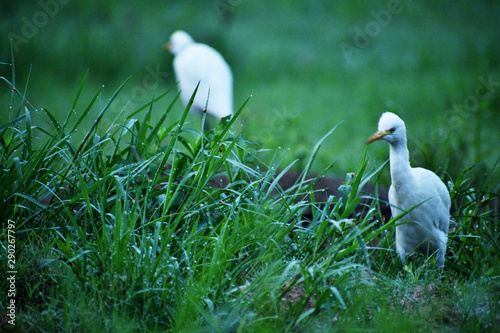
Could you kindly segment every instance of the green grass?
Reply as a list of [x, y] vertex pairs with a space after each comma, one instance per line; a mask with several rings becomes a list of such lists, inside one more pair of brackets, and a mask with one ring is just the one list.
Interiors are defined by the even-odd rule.
[[[189, 105], [178, 118], [173, 111], [179, 96], [174, 88], [158, 94], [145, 104], [115, 117], [110, 116], [130, 80], [126, 81], [103, 103], [101, 89], [92, 94], [86, 90], [86, 75], [72, 101], [71, 111], [60, 120], [51, 111], [31, 105], [28, 91], [16, 82], [14, 67], [11, 78], [1, 77], [3, 90], [10, 97], [8, 121], [0, 127], [1, 221], [15, 221], [15, 254], [17, 314], [15, 327], [8, 326], [2, 315], [2, 328], [20, 331], [84, 331], [280, 332], [379, 331], [493, 331], [500, 323], [500, 246], [498, 219], [498, 194], [490, 190], [490, 182], [498, 172], [497, 165], [487, 171], [489, 175], [480, 185], [471, 186], [471, 169], [449, 182], [457, 231], [450, 236], [445, 271], [438, 270], [433, 259], [417, 257], [402, 269], [394, 249], [394, 219], [384, 222], [377, 199], [364, 207], [362, 185], [381, 179], [385, 166], [370, 161], [366, 150], [358, 156], [358, 168], [345, 179], [341, 197], [329, 197], [326, 202], [317, 202], [311, 184], [316, 180], [309, 175], [322, 151], [342, 126], [335, 124], [305, 153], [305, 161], [287, 163], [288, 148], [265, 151], [234, 129], [239, 116], [246, 111], [245, 101], [232, 119], [226, 119], [208, 133], [188, 123]], [[303, 175], [286, 189], [277, 185], [281, 177], [299, 163]], [[0, 231], [1, 258], [8, 258], [7, 227]], [[7, 309], [7, 279], [1, 278], [1, 309]], [[309, 208], [313, 215], [308, 221], [302, 215]], [[227, 181], [225, 188], [217, 185], [222, 177]]]
[[[497, 150], [500, 99], [497, 86], [475, 106], [467, 108], [481, 86], [481, 77], [499, 81], [499, 6], [497, 1], [402, 1], [404, 9], [348, 63], [338, 45], [353, 42], [355, 29], [374, 19], [369, 11], [387, 8], [388, 1], [291, 1], [276, 3], [241, 1], [221, 1], [234, 6], [220, 18], [212, 1], [103, 3], [95, 0], [75, 0], [60, 6], [58, 13], [12, 56], [9, 38], [0, 39], [0, 213], [3, 227], [0, 232], [0, 258], [9, 258], [8, 219], [15, 221], [17, 309], [16, 327], [8, 327], [4, 310], [0, 316], [0, 331], [132, 331], [233, 332], [433, 331], [492, 332], [500, 325], [499, 157]], [[383, 192], [389, 183], [386, 146], [366, 148], [365, 141], [375, 130], [381, 112], [394, 110], [406, 121], [412, 165], [434, 170], [449, 186], [457, 229], [450, 237], [444, 272], [438, 270], [433, 259], [417, 256], [401, 267], [394, 245], [394, 220], [385, 222], [377, 199], [364, 207], [360, 183], [378, 183]], [[234, 119], [204, 133], [202, 123], [180, 103], [171, 66], [172, 57], [160, 48], [174, 30], [185, 29], [197, 40], [218, 48], [233, 69], [235, 80], [235, 105], [242, 108]], [[31, 20], [41, 7], [25, 2], [1, 3], [2, 35], [22, 32], [22, 17]], [[346, 175], [342, 195], [324, 199], [311, 185], [317, 177]], [[7, 309], [9, 284], [2, 268], [0, 308]], [[276, 185], [290, 169], [303, 174], [285, 189]], [[152, 70], [161, 73], [153, 80], [145, 80]]]
[[[498, 156], [492, 143], [500, 140], [497, 125], [500, 121], [498, 90], [474, 110], [453, 113], [449, 118], [447, 111], [462, 106], [468, 97], [473, 96], [480, 82], [478, 77], [492, 75], [495, 82], [499, 82], [500, 34], [498, 27], [500, 8], [498, 1], [401, 1], [404, 10], [391, 18], [391, 22], [348, 62], [341, 51], [340, 43], [353, 43], [356, 27], [362, 28], [375, 18], [369, 12], [386, 9], [389, 1], [373, 0], [363, 2], [318, 0], [313, 3], [294, 1], [275, 3], [224, 0], [220, 1], [193, 0], [172, 3], [130, 1], [126, 4], [74, 0], [60, 6], [59, 11], [28, 43], [21, 45], [16, 55], [19, 77], [26, 79], [32, 64], [32, 75], [29, 83], [32, 103], [46, 107], [60, 122], [64, 119], [82, 78], [89, 69], [88, 89], [82, 92], [82, 102], [91, 99], [94, 91], [105, 85], [97, 102], [104, 104], [114, 91], [128, 76], [132, 78], [102, 123], [116, 118], [126, 104], [130, 103], [124, 115], [149, 102], [156, 90], [165, 91], [175, 86], [171, 55], [161, 49], [173, 31], [183, 28], [197, 40], [213, 46], [224, 55], [234, 72], [235, 84], [235, 105], [240, 106], [250, 95], [254, 96], [238, 119], [245, 137], [266, 149], [291, 148], [283, 164], [299, 159], [293, 168], [300, 171], [307, 162], [308, 153], [323, 134], [342, 121], [335, 135], [326, 140], [327, 148], [321, 150], [313, 167], [317, 173], [336, 161], [329, 174], [338, 176], [356, 169], [365, 148], [365, 141], [375, 130], [380, 115], [387, 110], [396, 111], [406, 121], [412, 162], [416, 166], [445, 171], [454, 179], [473, 164], [478, 169], [470, 174], [473, 184], [481, 183], [484, 174], [493, 169]], [[40, 7], [20, 1], [1, 4], [0, 17], [5, 24], [2, 32], [22, 33], [22, 17], [30, 20]], [[0, 40], [0, 61], [9, 62], [11, 48], [7, 37]], [[387, 157], [387, 149], [373, 147], [369, 152], [381, 164]], [[217, 3], [230, 4], [232, 10], [220, 17], [215, 7]], [[184, 109], [181, 103], [174, 103], [172, 120], [180, 117]], [[148, 81], [148, 68], [157, 69], [163, 75]], [[0, 106], [7, 109], [10, 98], [8, 93], [0, 95]], [[9, 77], [10, 68], [0, 65], [0, 75]], [[199, 124], [197, 117], [188, 116], [188, 123]], [[380, 181], [387, 186], [389, 181], [386, 171]], [[261, 155], [267, 164], [273, 152]], [[0, 113], [0, 123], [6, 123], [6, 113]], [[500, 178], [495, 174], [494, 184], [500, 184]]]

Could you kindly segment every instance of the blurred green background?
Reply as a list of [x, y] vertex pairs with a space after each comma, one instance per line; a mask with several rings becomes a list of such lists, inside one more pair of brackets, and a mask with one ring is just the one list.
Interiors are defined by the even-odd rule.
[[[42, 0], [38, 1], [3, 1], [0, 5], [1, 38], [0, 43], [0, 62], [11, 63], [11, 38], [16, 62], [16, 84], [23, 93], [28, 84], [26, 96], [36, 108], [46, 108], [64, 119], [87, 69], [90, 75], [77, 113], [100, 87], [105, 85], [99, 105], [103, 106], [117, 87], [128, 77], [133, 77], [102, 125], [105, 130], [121, 112], [123, 117], [175, 85], [171, 55], [161, 49], [171, 33], [179, 29], [187, 31], [197, 41], [209, 44], [221, 52], [232, 68], [235, 81], [235, 109], [252, 96], [239, 121], [247, 138], [259, 143], [259, 148], [291, 148], [285, 163], [300, 159], [295, 168], [300, 169], [317, 141], [339, 122], [343, 122], [322, 148], [315, 167], [316, 172], [337, 160], [330, 174], [340, 176], [356, 170], [365, 148], [365, 141], [376, 129], [381, 112], [395, 111], [406, 121], [412, 164], [456, 176], [474, 164], [473, 175], [478, 181], [493, 168], [499, 157], [500, 93], [500, 1], [494, 1], [321, 1], [300, 1], [260, 2], [240, 0], [153, 1]], [[373, 167], [388, 159], [388, 146], [379, 142], [369, 147], [369, 156]], [[0, 125], [8, 121], [11, 92], [3, 82], [0, 94]], [[0, 65], [0, 74], [11, 80], [13, 70], [7, 65]], [[158, 114], [164, 111], [170, 100], [167, 96], [156, 108]], [[193, 127], [200, 128], [198, 116], [191, 114], [189, 121]], [[178, 101], [171, 121], [182, 112], [183, 106]], [[498, 191], [499, 176], [497, 171], [491, 184]], [[384, 173], [382, 182], [388, 183], [388, 174]]]

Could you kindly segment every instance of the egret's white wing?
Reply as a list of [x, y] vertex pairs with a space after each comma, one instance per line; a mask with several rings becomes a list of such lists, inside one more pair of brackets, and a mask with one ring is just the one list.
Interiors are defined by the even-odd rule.
[[425, 203], [428, 207], [427, 212], [431, 215], [430, 217], [437, 228], [447, 234], [449, 228], [451, 201], [447, 188], [441, 180], [435, 173], [423, 168], [414, 168], [413, 172], [415, 176], [419, 181], [420, 189], [422, 193], [421, 197], [426, 197], [427, 202]]
[[209, 46], [202, 44], [192, 44], [185, 48], [175, 57], [173, 65], [180, 88], [182, 101], [187, 104], [197, 85], [200, 84], [197, 94], [193, 103], [193, 107], [199, 110], [203, 110], [207, 104], [207, 98], [209, 98], [207, 111], [214, 116], [219, 117], [223, 117], [232, 114], [232, 76], [230, 68], [219, 53]]

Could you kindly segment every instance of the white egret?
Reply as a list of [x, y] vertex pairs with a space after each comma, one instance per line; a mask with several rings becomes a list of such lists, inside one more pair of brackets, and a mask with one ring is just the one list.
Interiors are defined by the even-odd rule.
[[179, 81], [179, 87], [181, 91], [181, 99], [186, 106], [199, 82], [200, 83], [192, 108], [196, 111], [201, 114], [205, 109], [208, 114], [218, 118], [222, 118], [233, 114], [233, 80], [232, 73], [230, 68], [222, 56], [215, 50], [207, 45], [199, 43], [195, 43], [191, 36], [183, 31], [176, 31], [171, 35], [170, 40], [163, 48], [168, 50], [174, 55], [173, 66], [177, 80]]
[[435, 173], [423, 168], [411, 168], [409, 161], [409, 152], [407, 146], [405, 123], [395, 114], [388, 112], [382, 114], [378, 124], [378, 132], [369, 138], [368, 143], [378, 140], [386, 142], [390, 145], [390, 163], [391, 185], [389, 191], [389, 201], [393, 218], [401, 213], [408, 212], [399, 220], [406, 223], [396, 225], [396, 248], [403, 264], [407, 255], [414, 251], [426, 254], [436, 252], [436, 260], [439, 267], [443, 267], [449, 228], [451, 203], [449, 194], [445, 185]]

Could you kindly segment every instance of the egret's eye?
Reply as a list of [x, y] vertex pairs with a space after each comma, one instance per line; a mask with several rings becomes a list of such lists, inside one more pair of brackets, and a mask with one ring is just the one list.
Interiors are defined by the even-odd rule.
[[390, 130], [389, 128], [389, 131], [391, 134], [394, 133], [396, 129], [395, 128], [391, 128]]

